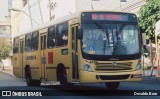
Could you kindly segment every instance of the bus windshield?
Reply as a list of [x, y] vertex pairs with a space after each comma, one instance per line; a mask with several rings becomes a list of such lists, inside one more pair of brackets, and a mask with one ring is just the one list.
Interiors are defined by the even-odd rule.
[[128, 55], [140, 53], [140, 44], [138, 26], [135, 24], [127, 23], [123, 22], [115, 23], [94, 22], [92, 23], [83, 23], [82, 26], [83, 35], [82, 44], [82, 51], [87, 54], [102, 55]]

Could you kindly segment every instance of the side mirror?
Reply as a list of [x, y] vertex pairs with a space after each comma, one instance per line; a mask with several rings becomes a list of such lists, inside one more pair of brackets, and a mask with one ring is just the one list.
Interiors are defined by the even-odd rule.
[[146, 33], [142, 33], [142, 45], [146, 45]]
[[76, 36], [77, 34], [77, 39], [82, 39], [83, 37], [83, 33], [81, 29], [79, 29], [78, 28], [77, 32]]
[[146, 34], [144, 29], [140, 28], [140, 31], [142, 39], [142, 45], [146, 46]]
[[149, 52], [146, 47], [146, 40], [147, 42], [146, 37], [146, 33], [144, 29], [140, 28], [140, 30], [142, 41], [143, 48], [142, 52], [143, 50], [143, 55], [146, 57], [148, 57], [150, 53]]

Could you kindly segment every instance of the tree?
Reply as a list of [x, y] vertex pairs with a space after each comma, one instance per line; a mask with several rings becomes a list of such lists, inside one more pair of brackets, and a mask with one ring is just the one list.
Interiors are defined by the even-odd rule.
[[[138, 17], [140, 27], [145, 30], [145, 31], [147, 35], [148, 40], [149, 38], [150, 44], [150, 58], [151, 64], [154, 64], [153, 63], [152, 49], [152, 45], [151, 41], [154, 42], [155, 40], [155, 25], [158, 20], [160, 20], [160, 0], [146, 0], [146, 4], [142, 6], [139, 12], [139, 19]], [[154, 69], [153, 65], [152, 66], [151, 73], [152, 76], [153, 67]]]
[[7, 59], [5, 58], [9, 57], [11, 50], [11, 46], [9, 42], [8, 43], [8, 39], [2, 38], [0, 38], [0, 62], [2, 63], [3, 67], [4, 70], [4, 66], [2, 60], [3, 59]]
[[154, 41], [155, 39], [154, 40], [155, 34], [155, 25], [158, 20], [160, 20], [160, 0], [146, 0], [146, 4], [142, 6], [139, 12], [139, 16], [138, 18], [140, 27], [143, 29], [145, 29], [146, 35], [147, 33], [147, 38]]

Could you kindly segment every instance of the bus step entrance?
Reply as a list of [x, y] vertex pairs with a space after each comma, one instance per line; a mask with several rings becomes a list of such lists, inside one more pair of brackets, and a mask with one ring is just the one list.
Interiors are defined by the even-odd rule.
[[41, 80], [41, 84], [43, 87], [43, 85], [47, 86], [48, 85], [60, 85], [60, 82], [54, 81], [44, 81], [42, 82]]
[[77, 84], [81, 83], [79, 81], [79, 80], [74, 79], [73, 81], [72, 79], [72, 83]]

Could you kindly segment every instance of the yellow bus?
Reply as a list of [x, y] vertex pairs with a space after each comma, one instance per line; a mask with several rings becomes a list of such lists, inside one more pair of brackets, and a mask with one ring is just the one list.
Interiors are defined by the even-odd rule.
[[13, 73], [18, 77], [26, 78], [26, 81], [29, 87], [35, 83], [35, 80], [39, 85], [42, 80], [49, 81], [59, 81], [63, 88], [70, 84], [81, 83], [105, 83], [106, 87], [110, 89], [116, 89], [122, 81], [142, 81], [141, 56], [141, 34], [140, 34], [136, 15], [131, 13], [118, 12], [96, 11], [85, 11], [66, 16], [46, 24], [33, 29], [29, 30], [18, 36], [14, 37], [13, 54]]

